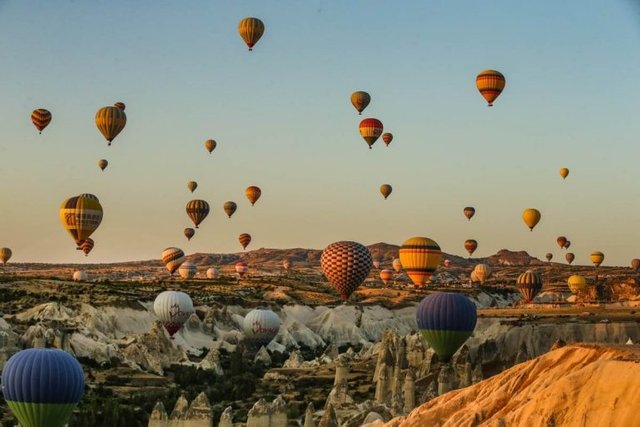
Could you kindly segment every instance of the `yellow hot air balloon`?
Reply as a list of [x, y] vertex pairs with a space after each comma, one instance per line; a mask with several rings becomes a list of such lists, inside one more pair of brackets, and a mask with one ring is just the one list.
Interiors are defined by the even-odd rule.
[[12, 255], [12, 252], [10, 248], [2, 247], [4, 248], [0, 248], [0, 260], [1, 260], [3, 264], [6, 264], [8, 262]]
[[602, 252], [598, 251], [595, 251], [591, 253], [590, 258], [591, 262], [593, 263], [595, 267], [599, 267], [600, 265], [603, 261], [605, 257], [605, 256]]
[[424, 237], [414, 237], [405, 241], [399, 250], [399, 256], [402, 266], [416, 287], [422, 287], [429, 279], [440, 263], [442, 253], [438, 244], [431, 239]]
[[383, 195], [385, 200], [386, 200], [389, 195], [391, 194], [392, 190], [392, 189], [391, 185], [387, 184], [383, 184], [382, 186], [381, 184], [380, 191], [382, 195]]
[[531, 232], [536, 225], [537, 225], [541, 218], [541, 213], [536, 209], [530, 208], [524, 210], [522, 214], [522, 218], [525, 223], [530, 229]]
[[215, 149], [217, 145], [216, 141], [212, 139], [209, 139], [205, 141], [204, 145], [207, 151], [210, 153]]
[[561, 168], [559, 172], [561, 177], [564, 179], [569, 175], [569, 169], [564, 167], [562, 168]]
[[198, 185], [197, 182], [193, 181], [188, 181], [187, 186], [191, 193], [193, 193], [196, 189]]
[[586, 279], [582, 276], [578, 275], [573, 275], [568, 278], [568, 286], [571, 292], [575, 294], [584, 289], [586, 289], [587, 285]]
[[108, 142], [109, 146], [113, 140], [125, 127], [127, 119], [125, 111], [113, 106], [107, 106], [98, 110], [95, 116], [95, 123], [99, 130]]
[[485, 70], [478, 74], [476, 81], [477, 88], [488, 103], [489, 107], [493, 106], [493, 102], [501, 93], [505, 87], [506, 81], [504, 77], [500, 72], [493, 70]]
[[369, 93], [362, 91], [355, 91], [351, 96], [351, 102], [360, 115], [364, 109], [369, 105], [371, 99]]
[[59, 210], [60, 219], [64, 227], [72, 237], [79, 249], [83, 241], [89, 238], [93, 232], [97, 229], [101, 222], [103, 215], [103, 210], [97, 198], [90, 194], [81, 194], [81, 195], [69, 198], [63, 202]]
[[261, 190], [259, 187], [255, 186], [250, 186], [245, 190], [245, 194], [247, 198], [250, 202], [252, 206], [257, 202], [261, 195]]
[[264, 23], [260, 19], [252, 17], [248, 17], [241, 20], [238, 26], [238, 31], [240, 35], [243, 39], [247, 45], [250, 51], [252, 51], [253, 46], [257, 43], [262, 36], [265, 30]]

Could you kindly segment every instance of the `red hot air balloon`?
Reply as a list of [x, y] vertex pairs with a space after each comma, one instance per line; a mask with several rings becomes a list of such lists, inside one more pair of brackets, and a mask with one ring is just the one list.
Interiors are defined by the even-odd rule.
[[382, 134], [383, 130], [383, 125], [381, 121], [377, 119], [373, 118], [366, 118], [360, 122], [359, 129], [360, 133], [363, 138], [368, 144], [371, 150], [372, 146]]
[[333, 287], [338, 291], [342, 299], [346, 302], [354, 291], [356, 290], [369, 274], [372, 266], [372, 258], [369, 249], [363, 245], [352, 241], [339, 241], [331, 244], [324, 249], [321, 256], [321, 267], [324, 274]]

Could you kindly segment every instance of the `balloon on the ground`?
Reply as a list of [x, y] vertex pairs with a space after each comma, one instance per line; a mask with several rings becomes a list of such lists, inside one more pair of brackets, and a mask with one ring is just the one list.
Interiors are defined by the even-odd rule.
[[476, 211], [474, 207], [465, 207], [463, 211], [465, 217], [470, 221], [470, 219], [474, 216]]
[[12, 251], [11, 249], [6, 247], [2, 247], [1, 249], [0, 247], [0, 259], [4, 265], [5, 264], [6, 264], [12, 256]]
[[482, 263], [476, 265], [473, 271], [475, 274], [475, 276], [481, 284], [482, 284], [486, 283], [484, 282], [489, 279], [492, 273], [492, 272], [491, 268], [487, 265]]
[[224, 203], [223, 208], [224, 211], [227, 215], [229, 219], [234, 214], [237, 209], [237, 204], [232, 201], [228, 201]]
[[215, 149], [217, 145], [216, 141], [212, 139], [209, 139], [204, 142], [205, 149], [211, 154], [211, 152]]
[[393, 279], [394, 275], [394, 270], [384, 269], [379, 274], [381, 280], [385, 285], [389, 283]]
[[101, 222], [103, 217], [103, 210], [96, 196], [87, 193], [67, 199], [63, 202], [59, 210], [59, 217], [64, 227], [74, 240], [77, 247], [85, 240], [97, 229]]
[[250, 244], [251, 240], [252, 239], [250, 234], [246, 233], [241, 233], [243, 234], [240, 234], [238, 239], [240, 243], [243, 248], [243, 250]]
[[356, 109], [360, 115], [364, 109], [369, 105], [371, 99], [369, 93], [362, 91], [357, 91], [351, 94], [351, 102], [355, 109]]
[[43, 109], [37, 109], [32, 112], [31, 117], [32, 122], [39, 132], [41, 134], [44, 129], [48, 126], [52, 119], [52, 115], [49, 110]]
[[216, 279], [220, 277], [220, 273], [219, 272], [216, 268], [212, 267], [206, 270], [206, 277], [209, 279]]
[[185, 236], [185, 238], [186, 236], [189, 242], [191, 239], [195, 234], [195, 230], [192, 228], [185, 228], [183, 232]]
[[404, 242], [399, 250], [399, 256], [402, 265], [405, 271], [416, 287], [423, 287], [433, 274], [440, 263], [442, 255], [441, 249], [437, 243], [431, 239], [424, 237], [412, 237]]
[[537, 225], [541, 218], [541, 212], [536, 209], [530, 208], [524, 210], [522, 214], [522, 218], [525, 223], [530, 229], [531, 232], [536, 225]]
[[193, 181], [188, 181], [187, 186], [187, 187], [190, 191], [192, 193], [195, 191], [198, 185], [197, 182]]
[[373, 145], [381, 135], [383, 131], [383, 125], [381, 121], [377, 119], [373, 118], [366, 118], [360, 122], [359, 129], [361, 135], [371, 149]]
[[575, 258], [575, 255], [572, 253], [570, 252], [566, 254], [565, 255], [565, 260], [571, 265]]
[[451, 263], [451, 260], [447, 259], [445, 259], [443, 263], [445, 267], [446, 268], [450, 267]]
[[399, 258], [395, 258], [392, 262], [392, 265], [396, 273], [399, 273], [402, 269], [402, 264]]
[[185, 256], [184, 252], [180, 249], [175, 247], [169, 247], [164, 249], [161, 255], [162, 262], [172, 275], [185, 260]]
[[98, 163], [98, 167], [103, 171], [105, 170], [108, 165], [108, 161], [105, 159], [100, 159]]
[[384, 184], [380, 186], [380, 191], [384, 198], [386, 200], [388, 196], [392, 193], [392, 189], [391, 185], [387, 184]]
[[476, 84], [477, 88], [483, 97], [487, 102], [489, 107], [493, 106], [493, 103], [503, 90], [506, 84], [506, 80], [502, 73], [495, 70], [486, 70], [481, 72], [480, 72], [476, 78]]
[[329, 244], [323, 251], [321, 257], [321, 267], [324, 274], [328, 281], [338, 292], [343, 300], [347, 301], [351, 295], [362, 283], [368, 275], [372, 266], [372, 258], [369, 249], [365, 246], [359, 243], [351, 241], [340, 241]]
[[382, 134], [382, 139], [386, 146], [389, 146], [393, 139], [393, 135], [391, 133], [387, 132]]
[[238, 26], [238, 31], [240, 35], [248, 47], [249, 51], [252, 51], [255, 44], [257, 43], [264, 33], [265, 28], [264, 24], [260, 19], [252, 17], [248, 17], [241, 20]]
[[184, 279], [190, 279], [194, 278], [197, 272], [197, 267], [194, 263], [187, 261], [186, 261], [182, 263], [178, 269], [179, 275]]
[[189, 217], [195, 225], [195, 228], [199, 228], [199, 224], [206, 218], [210, 211], [209, 204], [205, 201], [196, 199], [188, 202], [186, 206], [186, 212]]
[[248, 265], [244, 262], [237, 262], [235, 266], [235, 270], [239, 277], [241, 278], [247, 273], [248, 269]]
[[573, 275], [568, 278], [568, 279], [567, 283], [570, 290], [573, 294], [576, 294], [585, 289], [586, 289], [587, 285], [586, 279], [583, 276], [579, 275]]
[[636, 258], [632, 259], [630, 264], [632, 269], [636, 271], [640, 270], [640, 259]]
[[528, 303], [532, 301], [537, 294], [541, 291], [543, 284], [542, 278], [539, 273], [535, 272], [531, 270], [527, 270], [527, 271], [521, 274], [517, 279], [516, 286], [519, 291], [522, 295], [524, 299], [524, 301]]
[[126, 115], [123, 110], [112, 106], [107, 106], [98, 110], [95, 117], [95, 122], [98, 129], [110, 145], [115, 138], [125, 127], [127, 119]]
[[88, 280], [88, 275], [85, 271], [79, 270], [78, 270], [74, 272], [72, 276], [73, 281], [84, 281]]
[[258, 308], [249, 312], [245, 317], [243, 321], [243, 329], [245, 337], [249, 344], [257, 348], [268, 345], [277, 335], [282, 323], [278, 315], [271, 310], [267, 309]]
[[478, 242], [473, 239], [469, 239], [464, 242], [464, 246], [470, 256], [474, 253], [478, 246]]
[[193, 313], [195, 312], [192, 301], [189, 295], [180, 291], [163, 291], [156, 298], [153, 306], [154, 312], [171, 337], [180, 330]]
[[605, 257], [605, 256], [602, 252], [598, 251], [595, 251], [591, 253], [590, 258], [591, 262], [593, 263], [595, 267], [599, 267], [603, 261]]

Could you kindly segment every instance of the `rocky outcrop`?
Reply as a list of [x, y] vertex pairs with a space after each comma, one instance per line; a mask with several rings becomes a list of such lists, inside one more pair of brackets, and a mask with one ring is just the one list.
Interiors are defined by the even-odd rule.
[[162, 402], [157, 402], [149, 419], [148, 427], [213, 427], [212, 410], [209, 400], [204, 393], [200, 393], [190, 404], [184, 394], [179, 397], [169, 417]]
[[278, 396], [271, 404], [262, 399], [258, 400], [251, 409], [248, 414], [246, 427], [286, 427], [288, 422], [287, 417], [287, 406], [282, 396]]

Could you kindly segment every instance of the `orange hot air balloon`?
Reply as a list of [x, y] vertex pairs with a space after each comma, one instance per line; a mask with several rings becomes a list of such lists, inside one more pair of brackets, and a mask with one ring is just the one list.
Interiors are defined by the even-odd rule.
[[392, 189], [391, 185], [387, 184], [383, 184], [382, 186], [381, 184], [380, 191], [382, 195], [383, 195], [385, 200], [386, 200], [389, 195], [391, 194], [392, 190]]
[[574, 254], [569, 252], [570, 253], [565, 254], [565, 258], [568, 263], [571, 265], [575, 258], [575, 256]]
[[32, 122], [39, 132], [41, 134], [44, 129], [48, 126], [52, 119], [52, 115], [48, 110], [44, 109], [37, 109], [32, 112], [31, 117]]
[[533, 231], [533, 228], [537, 225], [541, 218], [541, 213], [536, 209], [529, 208], [531, 209], [525, 209], [522, 214], [522, 218], [525, 223], [530, 229], [530, 231]]
[[238, 31], [240, 35], [248, 46], [249, 51], [252, 51], [254, 45], [257, 43], [264, 33], [265, 28], [263, 23], [260, 19], [252, 17], [248, 17], [241, 20], [238, 26]]
[[464, 246], [470, 256], [474, 253], [478, 246], [478, 242], [476, 240], [472, 239], [469, 239], [464, 242]]
[[477, 88], [488, 103], [489, 107], [493, 106], [495, 99], [500, 95], [504, 88], [506, 83], [505, 77], [500, 72], [493, 70], [484, 70], [476, 78], [476, 84]]
[[559, 172], [561, 177], [564, 179], [569, 175], [569, 169], [564, 167], [562, 168], [561, 168]]
[[243, 248], [243, 250], [250, 244], [251, 240], [251, 235], [250, 235], [247, 233], [243, 233], [239, 235], [239, 241]]
[[590, 258], [591, 262], [593, 263], [595, 267], [599, 267], [603, 261], [605, 256], [602, 252], [598, 251], [595, 251], [591, 253]]
[[252, 206], [257, 202], [261, 195], [261, 190], [259, 187], [255, 186], [249, 186], [245, 191], [245, 192], [247, 198], [250, 202]]
[[195, 230], [192, 228], [185, 228], [184, 231], [184, 235], [187, 237], [188, 241], [195, 235]]
[[392, 279], [393, 281], [394, 271], [389, 269], [385, 269], [380, 272], [380, 278], [385, 285], [387, 285]]
[[351, 96], [351, 102], [360, 115], [364, 109], [369, 105], [371, 99], [370, 95], [366, 92], [362, 91], [355, 91]]
[[464, 216], [470, 221], [470, 219], [474, 216], [476, 211], [474, 207], [465, 207], [463, 211], [464, 212]]
[[442, 255], [441, 249], [437, 243], [431, 239], [424, 237], [414, 237], [405, 241], [399, 250], [399, 256], [403, 267], [410, 278], [416, 287], [423, 287], [433, 274], [440, 263]]
[[386, 146], [389, 146], [393, 139], [393, 135], [392, 134], [387, 132], [382, 135], [382, 139]]
[[381, 135], [383, 131], [383, 125], [381, 121], [377, 119], [373, 118], [366, 118], [360, 122], [359, 129], [360, 133], [363, 138], [367, 143], [371, 149], [373, 145]]
[[563, 236], [559, 236], [556, 240], [558, 245], [562, 250], [563, 247], [564, 249], [567, 242], [567, 238]]

